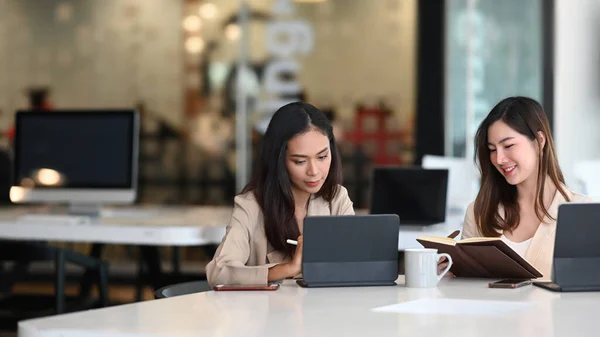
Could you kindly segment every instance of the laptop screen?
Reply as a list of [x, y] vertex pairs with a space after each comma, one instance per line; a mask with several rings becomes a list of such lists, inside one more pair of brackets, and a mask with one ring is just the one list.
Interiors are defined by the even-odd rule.
[[371, 190], [370, 214], [398, 214], [401, 225], [424, 225], [444, 222], [446, 215], [446, 206], [448, 175], [448, 169], [425, 169], [418, 167], [376, 167], [373, 171]]
[[600, 287], [600, 271], [598, 267], [600, 263], [600, 203], [583, 203], [573, 202], [561, 204], [558, 209], [553, 256], [552, 281], [560, 285], [563, 290], [571, 289], [582, 291], [598, 291]]

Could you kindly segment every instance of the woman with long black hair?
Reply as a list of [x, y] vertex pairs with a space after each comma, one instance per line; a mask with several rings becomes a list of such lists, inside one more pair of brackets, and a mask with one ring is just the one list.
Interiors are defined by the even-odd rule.
[[[227, 231], [212, 260], [207, 266], [207, 277], [210, 284], [264, 284], [268, 282], [294, 277], [301, 273], [303, 220], [306, 216], [325, 215], [354, 215], [353, 205], [345, 188], [341, 186], [342, 174], [341, 162], [330, 122], [320, 110], [307, 103], [295, 102], [282, 107], [273, 115], [263, 139], [251, 181], [234, 200], [235, 205]], [[288, 244], [287, 239], [298, 240], [297, 246]]]

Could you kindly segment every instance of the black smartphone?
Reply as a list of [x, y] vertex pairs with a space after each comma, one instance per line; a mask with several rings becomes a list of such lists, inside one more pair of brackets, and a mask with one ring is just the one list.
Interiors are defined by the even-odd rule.
[[498, 281], [489, 283], [489, 287], [492, 288], [517, 288], [532, 284], [532, 280], [528, 279], [506, 279]]

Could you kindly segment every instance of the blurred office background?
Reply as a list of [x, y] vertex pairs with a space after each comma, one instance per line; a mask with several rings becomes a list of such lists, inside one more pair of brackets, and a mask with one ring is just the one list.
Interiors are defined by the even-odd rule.
[[[575, 168], [578, 162], [600, 158], [600, 134], [595, 130], [600, 124], [600, 40], [595, 38], [600, 20], [600, 0], [251, 0], [0, 0], [0, 126], [3, 152], [10, 153], [10, 140], [15, 111], [28, 108], [41, 100], [48, 108], [71, 109], [137, 107], [142, 119], [139, 204], [232, 205], [232, 199], [248, 176], [254, 151], [270, 115], [279, 103], [302, 99], [326, 111], [334, 123], [343, 158], [345, 183], [357, 208], [368, 208], [370, 169], [375, 165], [420, 165], [424, 154], [471, 159], [473, 155], [472, 138], [479, 123], [498, 100], [510, 95], [528, 95], [543, 103], [550, 117], [561, 163], [570, 187], [585, 192]], [[129, 247], [112, 246], [106, 249], [103, 257], [116, 266], [136, 260], [136, 250]], [[187, 248], [180, 254], [184, 265], [201, 269], [210, 255], [206, 251]], [[89, 244], [61, 244], [86, 253]], [[172, 250], [163, 248], [166, 264]], [[285, 37], [272, 33], [278, 30], [292, 34]], [[244, 127], [236, 123], [243, 114]], [[238, 75], [243, 85], [237, 88]]]

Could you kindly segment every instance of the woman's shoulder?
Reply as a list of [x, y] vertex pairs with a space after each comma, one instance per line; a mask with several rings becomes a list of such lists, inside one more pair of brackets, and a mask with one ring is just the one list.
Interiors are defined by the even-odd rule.
[[594, 202], [594, 200], [586, 195], [579, 193], [571, 191], [571, 202]]
[[[474, 221], [475, 217], [475, 211], [474, 213], [476, 200], [472, 200], [467, 206], [465, 210], [465, 218], [467, 218], [469, 220]], [[501, 208], [500, 206], [499, 209]]]
[[349, 195], [347, 190], [344, 186], [340, 185], [337, 185], [337, 187], [332, 199], [331, 202], [332, 205], [341, 205], [346, 203], [350, 201]]
[[245, 205], [256, 204], [258, 207], [258, 202], [254, 193], [254, 191], [247, 191], [247, 192], [239, 194], [234, 197], [234, 202], [235, 204], [242, 203], [240, 204]]
[[476, 237], [483, 236], [479, 232], [478, 227], [475, 220], [474, 207], [475, 201], [470, 202], [466, 208], [464, 220], [462, 226], [462, 234], [461, 238], [463, 239], [472, 237]]
[[570, 202], [577, 203], [590, 203], [594, 202], [594, 200], [588, 196], [585, 195], [574, 191], [568, 188], [565, 188], [566, 192], [569, 196], [569, 198]]
[[261, 212], [260, 206], [253, 192], [249, 191], [235, 196], [234, 199], [233, 217], [237, 217], [238, 222], [248, 227], [253, 227], [257, 223], [259, 216]]
[[[339, 215], [348, 214], [348, 212], [353, 213], [352, 208], [353, 210], [353, 204], [349, 196], [347, 189], [341, 185], [338, 185], [329, 205], [331, 206], [331, 210], [332, 214]], [[323, 199], [324, 207], [328, 203]]]
[[466, 211], [468, 214], [469, 212], [473, 214], [474, 214], [474, 208], [475, 200], [471, 201], [467, 206]]
[[343, 200], [349, 198], [348, 192], [346, 188], [345, 187], [341, 185], [337, 185], [337, 189], [335, 194], [333, 200]]

